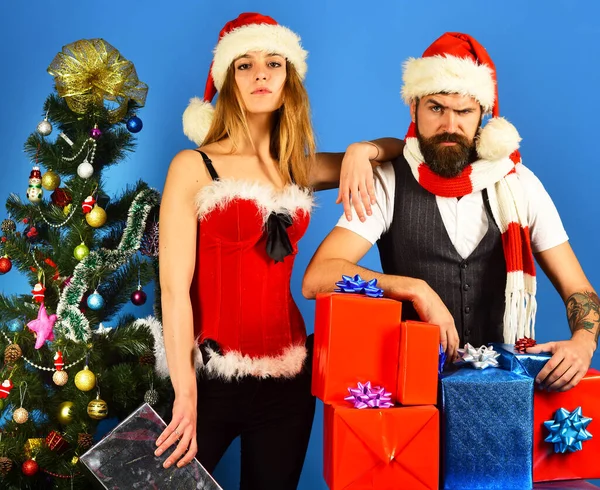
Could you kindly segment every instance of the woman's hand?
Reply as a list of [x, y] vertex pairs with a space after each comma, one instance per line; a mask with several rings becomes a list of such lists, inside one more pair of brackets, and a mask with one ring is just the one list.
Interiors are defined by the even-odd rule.
[[154, 454], [159, 457], [172, 445], [176, 444], [176, 448], [163, 464], [166, 469], [177, 462], [177, 467], [182, 467], [191, 462], [195, 457], [197, 450], [196, 432], [197, 410], [197, 395], [195, 389], [194, 392], [187, 395], [176, 395], [173, 408], [171, 421], [156, 441], [157, 449]]
[[377, 156], [378, 151], [378, 147], [372, 143], [361, 142], [349, 145], [343, 158], [340, 176], [339, 190], [336, 204], [343, 203], [344, 212], [349, 222], [352, 218], [351, 203], [354, 208], [360, 220], [365, 222], [366, 216], [372, 215], [371, 206], [376, 203], [373, 173], [373, 163], [370, 161]]

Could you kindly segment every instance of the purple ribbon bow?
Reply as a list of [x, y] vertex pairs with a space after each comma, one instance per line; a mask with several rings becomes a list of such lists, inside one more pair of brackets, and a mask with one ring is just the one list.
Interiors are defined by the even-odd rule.
[[348, 388], [350, 395], [343, 399], [352, 403], [353, 403], [354, 407], [359, 409], [368, 408], [388, 408], [393, 407], [393, 403], [391, 401], [391, 392], [386, 392], [384, 388], [379, 386], [371, 387], [371, 382], [369, 381], [363, 385], [360, 381], [357, 388]]

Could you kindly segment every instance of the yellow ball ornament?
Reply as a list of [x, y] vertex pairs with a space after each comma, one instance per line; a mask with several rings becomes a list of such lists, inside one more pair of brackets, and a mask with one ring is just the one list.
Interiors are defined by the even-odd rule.
[[69, 401], [65, 401], [59, 405], [58, 409], [57, 418], [60, 424], [64, 425], [68, 424], [72, 421], [74, 416], [73, 409], [73, 402]]
[[70, 203], [63, 207], [63, 213], [66, 217], [67, 216], [70, 214], [72, 208], [72, 204]]
[[66, 371], [57, 371], [59, 370], [55, 371], [52, 377], [54, 383], [58, 386], [63, 386], [67, 383], [68, 379], [68, 375]]
[[100, 399], [98, 394], [95, 400], [90, 401], [87, 408], [87, 412], [90, 418], [95, 419], [93, 420], [98, 420], [102, 419], [106, 417], [108, 413], [108, 408], [107, 404], [104, 400]]
[[96, 383], [96, 377], [92, 371], [90, 371], [88, 366], [86, 365], [83, 370], [79, 371], [76, 375], [74, 380], [76, 387], [80, 390], [85, 392], [91, 390], [95, 387]]
[[82, 260], [88, 255], [90, 251], [88, 247], [82, 242], [81, 244], [74, 248], [74, 256], [77, 260], [81, 261]]
[[107, 220], [107, 215], [104, 209], [96, 205], [91, 211], [84, 216], [86, 220], [89, 225], [95, 228], [99, 228], [105, 224]]
[[48, 171], [44, 173], [42, 177], [41, 182], [43, 188], [49, 191], [53, 191], [59, 187], [61, 180], [59, 175], [52, 170], [48, 170]]

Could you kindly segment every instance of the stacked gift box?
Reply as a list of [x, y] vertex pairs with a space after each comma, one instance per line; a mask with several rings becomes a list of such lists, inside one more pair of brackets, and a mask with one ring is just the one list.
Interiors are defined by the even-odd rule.
[[[401, 303], [385, 298], [373, 298], [352, 294], [333, 293], [318, 296], [316, 305], [315, 348], [312, 389], [314, 394], [324, 402], [324, 477], [330, 489], [437, 489], [439, 460], [439, 413], [436, 407], [438, 378], [439, 328], [425, 323], [401, 321]], [[408, 349], [408, 345], [420, 347]]]
[[401, 320], [401, 303], [385, 298], [374, 298], [356, 294], [332, 293], [317, 296], [315, 330], [315, 350], [312, 391], [324, 404], [324, 477], [330, 489], [532, 489], [535, 482], [599, 478], [600, 436], [594, 433], [594, 420], [600, 420], [600, 372], [591, 369], [576, 387], [566, 392], [549, 392], [536, 388], [534, 379], [551, 356], [520, 353], [511, 345], [496, 344], [471, 350], [486, 361], [480, 362], [465, 349], [462, 362], [439, 374], [439, 328], [433, 325]]

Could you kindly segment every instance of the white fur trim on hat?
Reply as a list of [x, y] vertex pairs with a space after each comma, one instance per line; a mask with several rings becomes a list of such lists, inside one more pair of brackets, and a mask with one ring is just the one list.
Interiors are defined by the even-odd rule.
[[193, 142], [200, 146], [204, 140], [210, 128], [214, 114], [214, 108], [211, 103], [203, 101], [197, 97], [191, 99], [189, 104], [184, 112], [182, 117], [184, 134]]
[[521, 138], [518, 132], [514, 126], [504, 118], [500, 117], [496, 117], [489, 120], [482, 129], [477, 139], [476, 147], [478, 155], [482, 159], [490, 161], [495, 161], [510, 156], [514, 151], [518, 149]]
[[410, 58], [404, 63], [402, 96], [407, 105], [416, 98], [439, 93], [454, 93], [474, 97], [481, 105], [485, 113], [491, 112], [495, 99], [495, 84], [491, 68], [483, 64], [479, 64], [468, 58], [436, 55], [422, 58]]
[[251, 51], [263, 51], [269, 53], [275, 53], [285, 57], [289, 62], [293, 64], [301, 79], [304, 79], [307, 69], [306, 59], [308, 53], [302, 48], [299, 36], [288, 28], [280, 25], [258, 24], [252, 24], [235, 29], [223, 37], [218, 43], [214, 50], [214, 57], [212, 69], [212, 74], [216, 88], [220, 91], [223, 85], [229, 67], [235, 59]]

